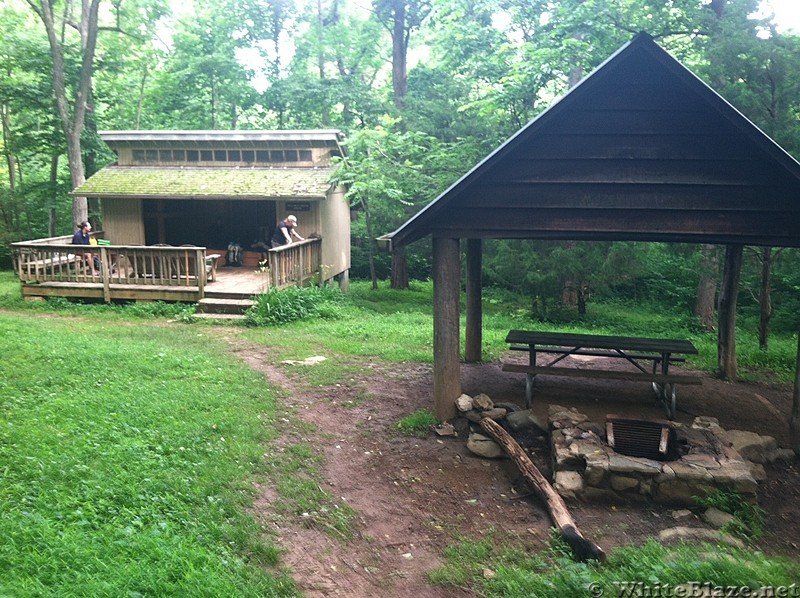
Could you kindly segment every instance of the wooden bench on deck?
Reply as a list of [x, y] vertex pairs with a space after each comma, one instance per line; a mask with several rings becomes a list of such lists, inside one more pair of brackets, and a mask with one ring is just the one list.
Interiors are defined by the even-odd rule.
[[21, 262], [21, 269], [25, 272], [31, 272], [35, 275], [38, 275], [40, 271], [44, 271], [79, 263], [81, 255], [71, 254], [55, 254], [46, 258], [37, 260], [25, 261]]
[[205, 259], [207, 279], [211, 283], [216, 280], [216, 275], [218, 262], [221, 257], [221, 254], [214, 253], [212, 254], [206, 254]]
[[[685, 361], [684, 355], [697, 354], [697, 350], [689, 340], [661, 339], [564, 333], [511, 330], [505, 341], [511, 344], [511, 350], [527, 351], [529, 355], [529, 364], [503, 363], [502, 371], [526, 373], [526, 403], [529, 408], [532, 402], [535, 377], [541, 375], [643, 381], [651, 382], [656, 395], [665, 405], [670, 418], [674, 420], [676, 408], [676, 384], [702, 384], [699, 377], [686, 374], [671, 374], [668, 369], [671, 364]], [[626, 371], [603, 369], [554, 367], [556, 364], [570, 355], [577, 355], [607, 358], [623, 359], [634, 365], [637, 371]], [[541, 353], [559, 356], [544, 364], [537, 363], [537, 356]], [[641, 361], [652, 361], [652, 368], [647, 370]]]

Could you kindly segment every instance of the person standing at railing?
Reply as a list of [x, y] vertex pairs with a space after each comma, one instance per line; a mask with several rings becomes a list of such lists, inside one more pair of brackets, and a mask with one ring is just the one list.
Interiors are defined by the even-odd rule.
[[[74, 234], [72, 240], [72, 245], [92, 245], [90, 231], [91, 233], [91, 225], [88, 221], [79, 222], [78, 228]], [[80, 254], [86, 262], [87, 267], [92, 264], [94, 268], [94, 275], [99, 275], [100, 265], [100, 259], [96, 254], [90, 253], [85, 254]], [[91, 257], [91, 262], [89, 261]]]
[[292, 243], [292, 235], [301, 241], [305, 239], [297, 233], [295, 229], [297, 226], [297, 218], [293, 215], [289, 215], [283, 220], [279, 222], [275, 231], [271, 239], [271, 247], [275, 248]]

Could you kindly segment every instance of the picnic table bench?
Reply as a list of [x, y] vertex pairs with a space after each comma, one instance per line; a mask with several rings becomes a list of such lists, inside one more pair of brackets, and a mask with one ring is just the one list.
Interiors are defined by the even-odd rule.
[[[641, 380], [650, 382], [657, 397], [665, 406], [670, 419], [674, 419], [676, 410], [676, 384], [701, 385], [700, 377], [686, 374], [673, 374], [668, 370], [671, 364], [685, 361], [685, 355], [698, 354], [697, 348], [689, 341], [677, 339], [658, 339], [634, 337], [514, 330], [510, 330], [505, 341], [511, 344], [511, 349], [529, 352], [529, 364], [503, 363], [502, 371], [526, 373], [526, 404], [529, 408], [533, 399], [533, 393], [536, 376], [541, 375], [627, 380]], [[578, 355], [625, 360], [634, 366], [636, 370], [625, 370], [594, 368], [578, 368], [556, 367], [557, 363], [571, 355]], [[546, 363], [539, 363], [537, 358], [541, 353], [556, 356]], [[641, 362], [652, 362], [652, 367], [648, 368]]]

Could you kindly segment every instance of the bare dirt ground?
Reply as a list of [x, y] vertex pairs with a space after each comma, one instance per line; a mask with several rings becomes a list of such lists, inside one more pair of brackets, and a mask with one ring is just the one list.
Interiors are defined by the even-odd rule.
[[[273, 363], [265, 348], [247, 344], [230, 334], [231, 348], [239, 357], [264, 374], [269, 384], [284, 388], [286, 405], [314, 428], [304, 440], [312, 442], [324, 454], [326, 490], [347, 502], [359, 515], [357, 538], [344, 542], [303, 526], [301, 521], [284, 521], [277, 533], [286, 552], [284, 561], [307, 596], [400, 597], [473, 596], [468, 588], [443, 588], [430, 585], [424, 573], [443, 563], [442, 550], [461, 536], [478, 540], [489, 534], [497, 542], [513, 542], [535, 552], [548, 544], [551, 520], [508, 460], [483, 460], [466, 451], [465, 438], [441, 438], [432, 433], [422, 439], [397, 435], [392, 424], [417, 409], [432, 407], [431, 371], [428, 365], [365, 363], [347, 384], [314, 388], [304, 382], [300, 367]], [[678, 420], [689, 424], [696, 415], [717, 416], [723, 428], [749, 430], [774, 436], [780, 446], [787, 447], [792, 388], [787, 385], [728, 384], [705, 376], [702, 386], [679, 388]], [[545, 418], [549, 402], [575, 407], [599, 422], [609, 413], [624, 413], [664, 419], [665, 411], [653, 401], [651, 390], [637, 383], [548, 377], [537, 382], [536, 413]], [[675, 520], [672, 508], [653, 504], [569, 502], [569, 506], [582, 533], [608, 552], [618, 546], [639, 543], [663, 530], [678, 525], [705, 526], [698, 518]], [[759, 484], [759, 503], [766, 512], [766, 533], [755, 544], [765, 552], [800, 559], [800, 468], [795, 461], [767, 466], [768, 480]], [[462, 366], [463, 391], [471, 396], [484, 391], [496, 402], [524, 403], [524, 376], [502, 372], [497, 363]], [[268, 513], [273, 495], [271, 489], [263, 488], [255, 509]], [[543, 444], [533, 458], [544, 474], [549, 473], [547, 449]]]

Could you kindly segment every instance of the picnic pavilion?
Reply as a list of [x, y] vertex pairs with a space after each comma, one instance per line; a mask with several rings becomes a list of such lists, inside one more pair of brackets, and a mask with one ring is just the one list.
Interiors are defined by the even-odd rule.
[[[481, 161], [431, 203], [385, 238], [392, 251], [430, 234], [432, 238], [434, 278], [434, 409], [440, 420], [455, 416], [454, 400], [461, 395], [459, 323], [460, 239], [466, 239], [466, 314], [465, 361], [480, 361], [482, 340], [481, 265], [482, 239], [539, 239], [605, 241], [613, 240], [725, 244], [728, 287], [721, 294], [735, 297], [743, 245], [800, 247], [800, 164], [731, 105], [644, 33], [640, 33], [548, 108]], [[795, 451], [800, 445], [800, 401], [797, 381], [791, 423]]]

